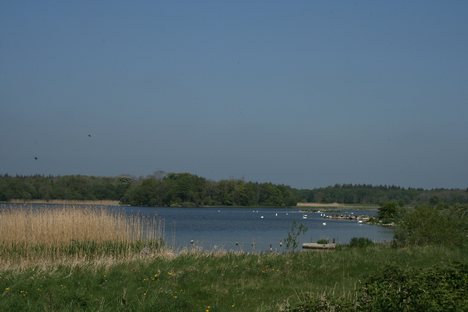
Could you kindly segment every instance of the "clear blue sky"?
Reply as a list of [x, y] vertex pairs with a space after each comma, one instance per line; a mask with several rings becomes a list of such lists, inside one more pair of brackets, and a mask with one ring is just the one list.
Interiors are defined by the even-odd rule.
[[236, 178], [257, 181], [268, 181], [306, 188], [342, 183], [392, 184], [427, 188], [468, 186], [468, 1], [52, 1], [0, 1], [0, 174], [77, 174], [115, 176], [120, 174], [145, 175], [157, 170], [194, 173], [211, 179]]

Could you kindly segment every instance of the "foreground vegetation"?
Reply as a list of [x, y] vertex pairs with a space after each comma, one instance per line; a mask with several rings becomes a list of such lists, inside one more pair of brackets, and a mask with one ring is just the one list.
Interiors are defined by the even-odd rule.
[[[32, 266], [18, 270], [8, 270], [0, 272], [0, 310], [61, 311], [71, 310], [118, 311], [274, 311], [282, 310], [307, 311], [307, 307], [317, 303], [310, 298], [328, 298], [328, 304], [337, 302], [353, 304], [359, 300], [370, 300], [370, 298], [358, 298], [359, 291], [368, 281], [370, 286], [374, 285], [369, 276], [388, 276], [386, 272], [392, 268], [420, 270], [430, 270], [435, 267], [453, 271], [453, 263], [467, 263], [467, 252], [439, 247], [417, 247], [398, 249], [380, 246], [361, 249], [343, 248], [334, 252], [307, 252], [277, 255], [183, 253], [173, 258], [163, 253], [157, 256], [110, 265], [87, 262], [75, 266], [63, 265], [47, 269]], [[468, 288], [465, 265], [461, 281], [456, 279], [465, 295]], [[466, 295], [454, 303], [466, 306]]]
[[286, 310], [291, 312], [312, 311], [332, 311], [336, 312], [343, 311], [468, 311], [468, 264], [457, 263], [441, 266], [435, 266], [427, 268], [414, 267], [406, 268], [391, 266], [385, 267], [383, 271], [372, 275], [357, 289], [353, 297], [342, 296], [338, 298], [325, 294], [315, 294], [309, 295], [299, 304], [293, 307], [287, 306]]
[[413, 205], [421, 203], [440, 204], [468, 203], [468, 190], [454, 189], [438, 189], [428, 190], [412, 188], [403, 188], [395, 186], [383, 186], [340, 184], [328, 187], [312, 189], [297, 189], [284, 185], [277, 185], [270, 183], [258, 183], [235, 180], [210, 181], [202, 177], [186, 173], [172, 173], [168, 174], [160, 172], [152, 176], [141, 178], [134, 178], [126, 176], [116, 177], [70, 176], [0, 176], [0, 201], [21, 200], [110, 200], [119, 201], [124, 204], [144, 206], [294, 206], [299, 202], [337, 203], [367, 205], [371, 204], [375, 205], [391, 201], [396, 202], [400, 205]]
[[[339, 246], [335, 251], [275, 254], [215, 253], [188, 250], [175, 253], [164, 249], [160, 242], [160, 232], [155, 231], [155, 236], [143, 235], [145, 227], [154, 227], [161, 224], [110, 213], [103, 209], [0, 209], [0, 310], [11, 311], [253, 311], [466, 311], [468, 307], [468, 281], [467, 206], [439, 207], [419, 206], [398, 216], [397, 235], [392, 245], [377, 245], [366, 239], [355, 237], [348, 246]], [[379, 212], [386, 217], [396, 217], [390, 204]], [[448, 232], [442, 229], [455, 219], [461, 220], [450, 224], [453, 229]], [[428, 231], [432, 232], [429, 240], [422, 240]]]

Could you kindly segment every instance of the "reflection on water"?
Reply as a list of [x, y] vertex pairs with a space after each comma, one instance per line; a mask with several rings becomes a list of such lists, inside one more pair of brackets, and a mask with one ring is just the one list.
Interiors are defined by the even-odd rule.
[[[165, 238], [166, 244], [177, 249], [198, 247], [208, 250], [222, 249], [227, 250], [258, 251], [267, 251], [271, 249], [277, 251], [281, 251], [285, 249], [284, 241], [288, 234], [294, 221], [304, 224], [309, 230], [299, 238], [299, 243], [314, 241], [321, 239], [335, 239], [337, 243], [348, 243], [352, 237], [366, 237], [374, 241], [390, 241], [393, 237], [393, 230], [375, 225], [360, 224], [356, 221], [337, 220], [323, 219], [320, 213], [309, 212], [303, 213], [297, 209], [253, 208], [163, 208], [123, 207], [128, 214], [157, 215], [165, 220]], [[360, 214], [374, 215], [376, 211], [364, 211], [360, 210], [353, 213]], [[308, 215], [304, 219], [304, 214]]]

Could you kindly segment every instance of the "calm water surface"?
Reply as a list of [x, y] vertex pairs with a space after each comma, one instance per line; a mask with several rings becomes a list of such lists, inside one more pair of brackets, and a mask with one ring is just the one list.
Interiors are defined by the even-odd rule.
[[[352, 237], [366, 237], [374, 241], [391, 241], [393, 237], [393, 230], [379, 226], [362, 224], [352, 221], [324, 219], [319, 213], [310, 212], [304, 213], [294, 208], [283, 208], [279, 209], [269, 208], [153, 208], [142, 207], [124, 207], [125, 212], [129, 214], [156, 215], [165, 220], [165, 240], [168, 245], [178, 249], [198, 247], [208, 250], [222, 249], [227, 250], [258, 251], [267, 251], [271, 248], [276, 251], [286, 250], [284, 241], [290, 231], [294, 221], [304, 224], [309, 230], [299, 238], [299, 243], [315, 241], [322, 239], [334, 239], [339, 243], [348, 243]], [[377, 211], [357, 211], [345, 210], [349, 213], [375, 215]], [[307, 219], [304, 219], [304, 214], [307, 214]]]
[[[393, 237], [393, 230], [382, 226], [360, 224], [355, 221], [351, 221], [324, 219], [319, 213], [313, 212], [304, 213], [295, 208], [167, 208], [107, 206], [101, 208], [116, 211], [123, 211], [129, 215], [156, 216], [162, 218], [165, 224], [164, 238], [167, 245], [176, 249], [191, 248], [201, 248], [207, 250], [219, 250], [259, 252], [272, 250], [277, 251], [282, 251], [286, 250], [284, 242], [290, 231], [294, 221], [307, 227], [307, 232], [299, 237], [299, 244], [325, 239], [334, 240], [338, 243], [348, 243], [352, 237], [366, 237], [376, 242], [391, 241]], [[356, 211], [346, 210], [345, 213], [363, 214], [371, 216], [377, 214], [375, 210], [360, 210]], [[33, 208], [48, 207], [63, 207], [63, 205], [41, 205], [26, 205]], [[13, 206], [0, 204], [0, 209]], [[307, 220], [303, 215], [307, 213]], [[340, 211], [333, 211], [334, 214]]]

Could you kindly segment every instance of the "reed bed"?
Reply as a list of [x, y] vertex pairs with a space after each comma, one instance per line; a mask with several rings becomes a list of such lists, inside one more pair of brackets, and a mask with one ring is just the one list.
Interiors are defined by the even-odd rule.
[[13, 263], [30, 263], [47, 261], [54, 262], [70, 259], [76, 260], [92, 260], [105, 257], [113, 259], [132, 257], [136, 255], [146, 256], [157, 252], [163, 246], [164, 230], [164, 221], [155, 217], [147, 217], [136, 215], [127, 215], [122, 211], [110, 211], [109, 209], [93, 207], [38, 207], [19, 208], [15, 207], [0, 209], [0, 267], [9, 266]]

